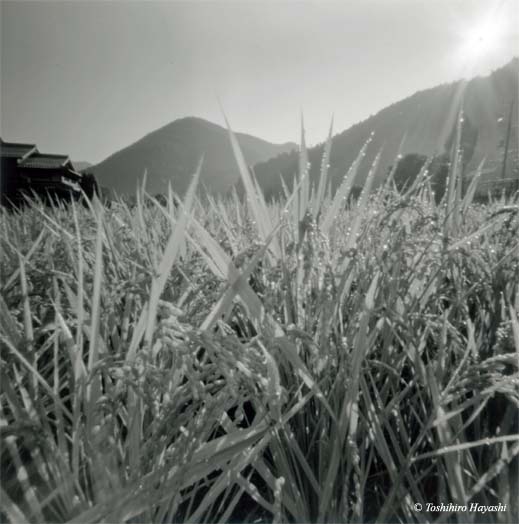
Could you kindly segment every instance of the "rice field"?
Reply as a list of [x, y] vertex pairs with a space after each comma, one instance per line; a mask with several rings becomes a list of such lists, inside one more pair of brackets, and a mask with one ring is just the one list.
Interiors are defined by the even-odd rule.
[[120, 199], [107, 207], [96, 199], [85, 204], [45, 206], [38, 202], [16, 213], [1, 212], [1, 521], [28, 522], [518, 522], [519, 387], [519, 209], [517, 195], [474, 204], [478, 173], [463, 194], [460, 181], [461, 152], [457, 138], [445, 196], [436, 204], [426, 164], [414, 182], [399, 194], [391, 177], [374, 189], [377, 159], [357, 200], [349, 198], [367, 142], [337, 188], [332, 188], [327, 174], [331, 139], [326, 142], [319, 183], [310, 185], [304, 139], [300, 154], [300, 172], [282, 200], [266, 202], [231, 130], [230, 135], [246, 198], [197, 196], [198, 170], [183, 200], [170, 191], [163, 203], [139, 190], [133, 208]]

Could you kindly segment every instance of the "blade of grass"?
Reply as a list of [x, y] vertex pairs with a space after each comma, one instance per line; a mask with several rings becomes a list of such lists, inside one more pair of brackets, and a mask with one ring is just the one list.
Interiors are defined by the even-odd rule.
[[363, 146], [346, 174], [333, 199], [328, 210], [322, 219], [320, 226], [321, 231], [325, 234], [328, 234], [333, 222], [337, 220], [338, 214], [346, 202], [351, 190], [359, 168], [360, 164], [364, 157], [367, 148], [372, 139], [371, 135]]

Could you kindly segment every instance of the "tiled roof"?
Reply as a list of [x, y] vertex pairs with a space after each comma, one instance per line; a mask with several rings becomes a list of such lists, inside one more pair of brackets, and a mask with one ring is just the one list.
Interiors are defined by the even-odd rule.
[[53, 169], [65, 166], [66, 164], [70, 162], [68, 155], [56, 155], [36, 153], [31, 155], [20, 163], [20, 167], [33, 168]]
[[33, 149], [36, 150], [36, 146], [34, 144], [30, 144], [14, 143], [4, 142], [0, 140], [0, 156], [6, 158], [21, 158], [32, 151]]

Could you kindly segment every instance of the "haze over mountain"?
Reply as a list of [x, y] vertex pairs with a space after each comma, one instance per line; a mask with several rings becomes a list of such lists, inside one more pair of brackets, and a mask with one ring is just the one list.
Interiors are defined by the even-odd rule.
[[[166, 193], [169, 181], [177, 194], [183, 194], [187, 188], [200, 159], [204, 154], [204, 161], [200, 182], [211, 192], [226, 192], [239, 180], [239, 174], [231, 147], [227, 130], [220, 126], [199, 118], [189, 117], [177, 120], [145, 136], [136, 142], [112, 155], [89, 170], [94, 173], [100, 185], [122, 194], [134, 194], [138, 183], [142, 182], [143, 174], [147, 170], [147, 191], [151, 194]], [[251, 165], [296, 148], [295, 143], [274, 144], [246, 134], [236, 134], [246, 160]]]
[[[379, 182], [385, 175], [389, 166], [394, 162], [402, 137], [406, 136], [402, 153], [418, 153], [428, 155], [441, 154], [444, 150], [456, 120], [462, 83], [454, 82], [418, 92], [411, 96], [386, 108], [333, 137], [330, 161], [330, 174], [333, 186], [339, 182], [372, 132], [374, 136], [361, 165], [356, 183], [363, 181], [376, 154], [382, 150], [377, 178]], [[515, 57], [511, 62], [486, 77], [477, 77], [467, 82], [464, 97], [464, 128], [470, 135], [471, 147], [469, 169], [486, 157], [490, 173], [485, 176], [490, 178], [500, 172], [501, 162], [511, 105], [515, 99], [515, 108], [512, 112], [512, 119], [510, 147], [515, 155], [513, 161], [508, 162], [507, 177], [513, 168], [517, 168], [517, 126], [519, 59]], [[298, 153], [291, 152], [258, 164], [254, 168], [258, 180], [268, 197], [281, 191], [280, 174], [290, 185], [298, 168]], [[323, 148], [322, 144], [309, 149], [310, 172], [311, 180], [316, 181], [319, 173]]]
[[[487, 159], [487, 178], [496, 177], [500, 170], [511, 103], [515, 99], [515, 109], [512, 113], [512, 134], [510, 142], [513, 158], [508, 163], [508, 176], [517, 161], [517, 126], [519, 59], [515, 58], [509, 63], [488, 76], [442, 85], [421, 91], [386, 108], [333, 137], [330, 161], [330, 178], [334, 186], [340, 181], [370, 134], [374, 134], [356, 180], [358, 185], [363, 181], [376, 154], [382, 150], [377, 179], [381, 181], [394, 160], [403, 137], [405, 137], [402, 153], [439, 154], [444, 152], [455, 122], [459, 105], [462, 82], [465, 82], [464, 105], [465, 129], [469, 132], [471, 145], [469, 169], [478, 164], [483, 158]], [[153, 132], [88, 169], [95, 174], [99, 184], [119, 193], [134, 194], [136, 186], [147, 169], [147, 189], [150, 194], [165, 193], [169, 181], [176, 193], [183, 194], [187, 188], [201, 155], [206, 156], [200, 182], [210, 191], [224, 193], [239, 181], [239, 175], [231, 148], [227, 130], [220, 126], [199, 118], [187, 117], [173, 122]], [[257, 179], [268, 197], [281, 191], [280, 174], [290, 184], [298, 168], [297, 146], [293, 143], [277, 145], [246, 134], [236, 133], [247, 162], [254, 167]], [[317, 180], [323, 148], [322, 144], [309, 149], [312, 180]]]
[[86, 170], [91, 167], [92, 167], [93, 164], [87, 161], [80, 161], [72, 160], [72, 162], [74, 166], [77, 171], [82, 171]]

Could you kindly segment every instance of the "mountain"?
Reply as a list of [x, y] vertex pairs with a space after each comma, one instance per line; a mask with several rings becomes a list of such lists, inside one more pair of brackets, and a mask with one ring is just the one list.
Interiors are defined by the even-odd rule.
[[[239, 174], [232, 151], [227, 130], [220, 126], [199, 118], [189, 117], [177, 120], [145, 136], [136, 142], [110, 156], [100, 163], [90, 168], [95, 175], [99, 184], [121, 194], [134, 194], [138, 183], [142, 181], [143, 173], [147, 170], [146, 190], [153, 195], [166, 192], [170, 181], [175, 193], [182, 194], [186, 191], [200, 159], [204, 154], [204, 162], [200, 181], [210, 192], [227, 192], [239, 180]], [[247, 162], [251, 165], [296, 148], [296, 144], [290, 143], [276, 145], [253, 136], [237, 133], [237, 138]]]
[[92, 167], [93, 164], [89, 162], [83, 161], [74, 161], [73, 159], [72, 163], [76, 171], [80, 172]]
[[[453, 132], [459, 106], [461, 88], [465, 85], [464, 104], [464, 134], [469, 135], [470, 148], [467, 169], [472, 169], [486, 156], [487, 180], [501, 176], [503, 152], [505, 147], [509, 116], [512, 115], [509, 159], [511, 154], [514, 158], [507, 163], [507, 177], [517, 167], [518, 137], [517, 131], [519, 59], [514, 58], [511, 62], [486, 77], [477, 77], [470, 80], [441, 85], [417, 93], [382, 110], [374, 115], [333, 137], [329, 173], [334, 187], [338, 184], [372, 132], [373, 136], [355, 182], [359, 185], [365, 178], [373, 160], [378, 152], [382, 151], [376, 179], [378, 183], [385, 177], [389, 167], [394, 161], [402, 138], [406, 135], [402, 154], [413, 153], [431, 155], [444, 153], [452, 142]], [[281, 191], [280, 174], [289, 185], [298, 169], [298, 152], [291, 152], [258, 164], [254, 168], [259, 183], [268, 197]], [[308, 150], [311, 165], [310, 179], [314, 184], [318, 179], [323, 149], [323, 143]], [[515, 109], [510, 110], [513, 100]]]

